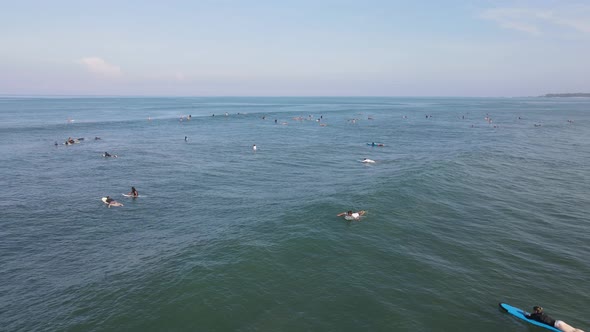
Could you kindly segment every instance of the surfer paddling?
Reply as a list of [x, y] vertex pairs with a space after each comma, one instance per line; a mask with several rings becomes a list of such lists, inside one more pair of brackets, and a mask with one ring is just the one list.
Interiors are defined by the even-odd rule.
[[109, 196], [105, 196], [107, 197], [103, 197], [102, 200], [105, 204], [107, 204], [109, 208], [112, 206], [123, 206], [123, 204], [116, 201], [112, 198]]
[[564, 332], [584, 332], [583, 330], [575, 328], [564, 322], [560, 320], [556, 320], [545, 314], [542, 307], [538, 306], [534, 306], [532, 313], [526, 315], [527, 318], [540, 322], [549, 326], [554, 327]]
[[348, 211], [337, 214], [338, 217], [342, 216], [347, 220], [352, 220], [359, 221], [361, 216], [362, 216], [367, 212], [363, 210], [356, 212], [354, 212], [351, 210]]

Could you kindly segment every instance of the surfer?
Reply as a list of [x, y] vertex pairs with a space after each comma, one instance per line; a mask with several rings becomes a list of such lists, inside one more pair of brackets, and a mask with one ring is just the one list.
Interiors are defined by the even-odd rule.
[[133, 197], [137, 197], [139, 196], [138, 192], [135, 187], [132, 186], [131, 189], [131, 191], [127, 194]]
[[186, 135], [184, 138], [185, 142], [188, 142], [188, 138]]
[[556, 320], [545, 314], [542, 307], [538, 306], [534, 306], [532, 313], [526, 315], [527, 318], [534, 320], [558, 329], [565, 332], [584, 332], [584, 331], [573, 327], [561, 320]]
[[105, 204], [108, 204], [109, 209], [112, 206], [123, 206], [123, 204], [116, 201], [112, 198], [109, 196], [105, 196], [107, 197], [103, 197], [103, 199], [102, 199]]
[[371, 159], [365, 158], [361, 161], [364, 163], [375, 163], [375, 161]]
[[360, 220], [360, 217], [364, 215], [367, 212], [363, 210], [356, 212], [354, 212], [351, 210], [337, 214], [337, 216], [342, 216], [347, 220]]
[[255, 153], [257, 150], [257, 148], [255, 144], [254, 144], [252, 148], [252, 149]]

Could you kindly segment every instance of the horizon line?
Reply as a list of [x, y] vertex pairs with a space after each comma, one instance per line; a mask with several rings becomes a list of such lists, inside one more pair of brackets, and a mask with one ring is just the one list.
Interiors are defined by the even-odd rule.
[[546, 95], [528, 96], [465, 96], [455, 95], [451, 96], [435, 95], [426, 96], [410, 95], [349, 95], [345, 96], [339, 95], [280, 95], [274, 96], [266, 95], [133, 95], [87, 94], [0, 94], [0, 98], [58, 98], [62, 97], [73, 98], [521, 98], [544, 97]]

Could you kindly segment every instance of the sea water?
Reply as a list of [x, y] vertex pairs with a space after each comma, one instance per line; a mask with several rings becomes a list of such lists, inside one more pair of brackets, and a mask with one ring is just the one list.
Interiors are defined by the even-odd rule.
[[[529, 331], [529, 327], [498, 310], [497, 303], [501, 301], [526, 309], [539, 304], [551, 315], [588, 331], [590, 202], [590, 99], [570, 98], [44, 98], [0, 98], [0, 330], [13, 331]], [[346, 210], [367, 210], [361, 222], [349, 222], [335, 215]], [[108, 208], [100, 198], [109, 195], [125, 206]], [[121, 196], [135, 186], [142, 197], [134, 199]], [[62, 145], [67, 138], [85, 138], [78, 144]], [[363, 157], [377, 161], [373, 164], [361, 163]], [[105, 159], [103, 152], [118, 156]]]

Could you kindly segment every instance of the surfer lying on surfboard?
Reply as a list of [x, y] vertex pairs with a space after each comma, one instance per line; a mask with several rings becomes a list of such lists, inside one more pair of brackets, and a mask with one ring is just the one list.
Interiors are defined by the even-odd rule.
[[386, 146], [382, 143], [378, 143], [372, 142], [371, 143], [367, 143], [367, 145], [372, 146], [376, 146], [381, 147]]
[[107, 152], [104, 152], [103, 157], [110, 157], [117, 158], [117, 155], [112, 155]]
[[542, 307], [538, 306], [533, 306], [533, 312], [525, 315], [528, 318], [556, 328], [561, 331], [568, 332], [584, 332], [584, 331], [573, 327], [561, 320], [556, 320], [545, 314]]
[[356, 212], [354, 212], [351, 210], [348, 211], [337, 214], [337, 216], [342, 216], [347, 220], [354, 220], [359, 221], [361, 216], [362, 216], [367, 212], [363, 210]]
[[112, 198], [110, 196], [106, 196], [101, 199], [104, 203], [108, 205], [109, 209], [112, 206], [123, 206], [123, 204], [116, 201]]
[[70, 137], [68, 137], [68, 138], [65, 142], [64, 144], [67, 145], [72, 145], [77, 143], [81, 143], [79, 141], [81, 140], [77, 139], [74, 139]]

